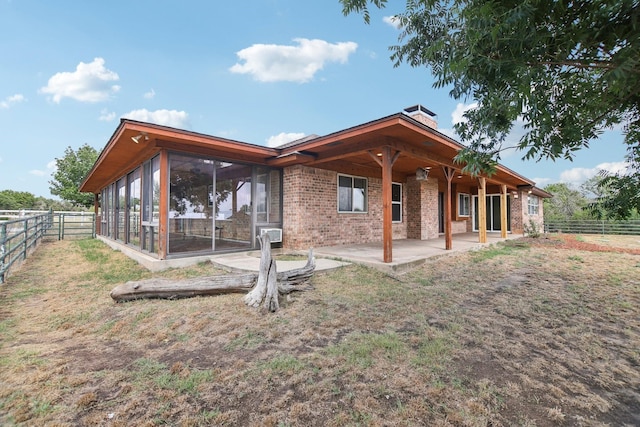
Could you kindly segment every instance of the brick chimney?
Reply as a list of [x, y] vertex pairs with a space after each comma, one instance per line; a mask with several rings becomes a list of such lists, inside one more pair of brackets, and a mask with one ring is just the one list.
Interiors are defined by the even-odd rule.
[[404, 113], [425, 125], [434, 129], [437, 129], [437, 123], [434, 118], [436, 114], [419, 104], [413, 106], [405, 108]]

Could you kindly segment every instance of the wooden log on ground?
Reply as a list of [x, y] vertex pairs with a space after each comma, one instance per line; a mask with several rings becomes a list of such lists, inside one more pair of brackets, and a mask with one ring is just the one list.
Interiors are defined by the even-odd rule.
[[[116, 287], [111, 291], [110, 295], [115, 301], [120, 302], [149, 298], [178, 299], [199, 296], [216, 295], [234, 293], [247, 293], [255, 287], [258, 281], [259, 273], [247, 273], [245, 274], [238, 274], [202, 277], [178, 280], [159, 278], [127, 282]], [[273, 270], [276, 275], [276, 282], [279, 295], [285, 295], [293, 292], [313, 289], [309, 282], [315, 270], [315, 262], [312, 249], [309, 252], [307, 264], [302, 268], [276, 273], [275, 268], [275, 261]]]
[[252, 273], [240, 275], [232, 275], [212, 276], [178, 280], [159, 278], [127, 282], [116, 287], [111, 291], [110, 296], [116, 301], [128, 301], [137, 299], [152, 298], [177, 299], [197, 296], [216, 295], [232, 293], [245, 293], [249, 291], [255, 286], [258, 274]]

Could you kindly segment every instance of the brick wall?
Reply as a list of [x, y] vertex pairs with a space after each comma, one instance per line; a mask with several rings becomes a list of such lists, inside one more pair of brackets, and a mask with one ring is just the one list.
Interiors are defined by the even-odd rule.
[[407, 219], [407, 238], [423, 240], [437, 238], [439, 234], [438, 201], [438, 179], [431, 177], [424, 181], [417, 181], [414, 176], [407, 179], [407, 190], [408, 194], [406, 206], [408, 211]]
[[[381, 179], [368, 178], [368, 208], [366, 213], [337, 213], [337, 172], [301, 166], [293, 166], [283, 170], [283, 247], [294, 249], [304, 249], [315, 247], [382, 241]], [[403, 223], [393, 224], [393, 239], [407, 238], [407, 202], [403, 206]], [[407, 201], [407, 185], [403, 185], [403, 199]]]
[[523, 226], [529, 226], [532, 221], [537, 227], [538, 231], [543, 232], [544, 230], [543, 207], [543, 198], [538, 198], [538, 214], [529, 215], [528, 210], [528, 201], [529, 197], [536, 197], [538, 196], [530, 196], [524, 191], [520, 198], [522, 200], [523, 208]]

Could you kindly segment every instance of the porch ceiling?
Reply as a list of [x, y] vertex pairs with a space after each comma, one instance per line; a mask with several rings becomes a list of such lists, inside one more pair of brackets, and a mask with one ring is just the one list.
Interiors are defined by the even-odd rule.
[[[464, 146], [402, 113], [391, 116], [286, 148], [278, 158], [271, 161], [272, 164], [285, 164], [290, 160], [310, 166], [340, 171], [346, 173], [370, 177], [381, 177], [381, 168], [374, 157], [380, 155], [382, 147], [387, 146], [400, 153], [393, 167], [393, 179], [401, 181], [408, 176], [415, 175], [417, 168], [430, 168], [428, 176], [447, 181], [441, 166], [447, 166], [456, 170], [453, 182], [477, 187], [477, 179], [461, 172], [462, 165], [453, 163], [453, 158]], [[498, 166], [498, 172], [486, 180], [490, 184], [505, 184], [513, 191], [519, 186], [535, 185], [533, 182], [502, 166]]]

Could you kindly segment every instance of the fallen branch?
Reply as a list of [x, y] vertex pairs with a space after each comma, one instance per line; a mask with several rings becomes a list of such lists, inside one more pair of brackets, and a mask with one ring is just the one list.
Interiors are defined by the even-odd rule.
[[[236, 293], [247, 293], [255, 287], [258, 281], [259, 274], [255, 273], [211, 276], [177, 280], [162, 278], [147, 279], [138, 281], [129, 281], [114, 288], [110, 294], [111, 298], [118, 302], [149, 298], [173, 299], [190, 297]], [[315, 270], [315, 260], [311, 249], [308, 256], [307, 264], [302, 268], [276, 273], [276, 279], [278, 294], [283, 295], [298, 291], [305, 291], [314, 288], [308, 283]], [[275, 273], [275, 262], [271, 260], [274, 264], [273, 269]], [[256, 306], [260, 306], [261, 300]]]

